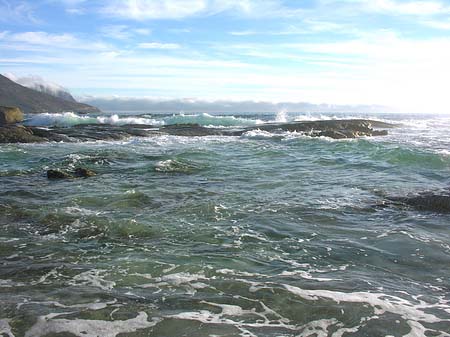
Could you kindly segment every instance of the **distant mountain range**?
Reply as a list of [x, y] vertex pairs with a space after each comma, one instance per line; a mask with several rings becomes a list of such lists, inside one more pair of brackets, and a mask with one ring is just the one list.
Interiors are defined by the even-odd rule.
[[184, 99], [162, 100], [147, 98], [129, 98], [113, 97], [109, 98], [95, 97], [86, 97], [82, 99], [83, 102], [97, 106], [104, 111], [114, 111], [174, 113], [182, 112], [187, 113], [248, 113], [252, 112], [257, 113], [276, 113], [284, 110], [288, 112], [335, 113], [367, 113], [388, 112], [390, 108], [378, 105], [343, 105], [315, 104], [300, 102], [296, 103], [292, 102], [278, 103], [251, 101], [239, 101], [241, 102], [223, 100], [215, 101], [210, 101], [191, 99]]
[[32, 89], [19, 84], [0, 74], [0, 105], [18, 107], [25, 113], [55, 113], [69, 111], [78, 113], [101, 112], [98, 108], [92, 106], [84, 103], [79, 103], [74, 100], [72, 96], [63, 90], [50, 92], [46, 86], [37, 84], [34, 88], [39, 90]]

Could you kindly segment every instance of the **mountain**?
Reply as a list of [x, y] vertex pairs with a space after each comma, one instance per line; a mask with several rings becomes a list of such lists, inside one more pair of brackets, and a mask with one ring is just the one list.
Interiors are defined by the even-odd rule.
[[83, 103], [79, 103], [75, 101], [71, 101], [56, 97], [46, 93], [37, 91], [23, 86], [13, 81], [2, 75], [0, 75], [0, 105], [5, 106], [11, 106], [18, 107], [25, 113], [55, 113], [69, 111], [78, 113], [101, 112], [98, 108]]
[[55, 83], [46, 80], [41, 77], [36, 75], [32, 75], [21, 77], [19, 77], [12, 73], [5, 73], [4, 76], [13, 81], [25, 87], [41, 92], [73, 102], [77, 102], [76, 101], [67, 89]]

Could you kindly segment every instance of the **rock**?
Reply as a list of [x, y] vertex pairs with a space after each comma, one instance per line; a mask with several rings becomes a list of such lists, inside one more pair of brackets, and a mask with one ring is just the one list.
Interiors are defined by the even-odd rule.
[[322, 136], [337, 139], [344, 139], [368, 136], [380, 136], [387, 135], [387, 130], [375, 130], [371, 127], [388, 128], [394, 126], [386, 123], [368, 120], [355, 119], [353, 120], [329, 120], [282, 123], [271, 123], [248, 127], [224, 128], [205, 127], [197, 124], [177, 124], [158, 127], [149, 125], [113, 125], [83, 124], [70, 127], [53, 127], [48, 129], [36, 127], [18, 128], [0, 128], [0, 143], [22, 143], [52, 141], [61, 142], [70, 142], [104, 140], [120, 140], [132, 137], [144, 137], [164, 135], [170, 135], [190, 137], [215, 136], [240, 136], [250, 131], [259, 130], [273, 133], [296, 132], [315, 137]]
[[89, 169], [79, 167], [75, 169], [75, 176], [77, 177], [81, 177], [85, 178], [95, 176], [96, 174], [95, 172]]
[[5, 126], [0, 128], [0, 143], [37, 143], [46, 141], [47, 139], [34, 135], [33, 131], [29, 128], [21, 126]]
[[294, 122], [278, 124], [265, 124], [254, 127], [246, 128], [244, 132], [257, 129], [270, 132], [279, 130], [280, 131], [297, 132], [306, 134], [313, 137], [318, 137], [322, 136], [337, 139], [341, 139], [354, 138], [368, 136], [382, 136], [388, 134], [386, 130], [374, 130], [373, 127], [382, 128], [387, 128], [394, 127], [394, 125], [382, 122], [362, 119], [350, 119], [348, 120], [330, 120], [308, 121]]
[[403, 197], [392, 197], [387, 199], [394, 202], [410, 206], [418, 210], [428, 211], [440, 213], [450, 213], [450, 193], [439, 193], [427, 192], [416, 195]]
[[22, 111], [19, 108], [15, 107], [10, 107], [0, 106], [0, 126], [22, 122], [24, 118]]
[[55, 170], [51, 169], [47, 171], [47, 178], [50, 179], [69, 179], [74, 177], [68, 173], [59, 170]]

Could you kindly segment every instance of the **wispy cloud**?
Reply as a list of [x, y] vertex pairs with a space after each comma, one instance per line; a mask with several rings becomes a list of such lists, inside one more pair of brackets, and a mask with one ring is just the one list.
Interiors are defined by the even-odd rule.
[[389, 12], [398, 14], [419, 15], [432, 15], [439, 14], [448, 13], [450, 8], [446, 5], [440, 2], [431, 0], [423, 1], [404, 1], [402, 2], [394, 0], [370, 0], [365, 2], [369, 8], [376, 11]]
[[[52, 47], [52, 49], [74, 49], [97, 50], [104, 50], [110, 48], [108, 45], [102, 42], [97, 42], [90, 40], [83, 40], [70, 33], [55, 34], [41, 31], [34, 31], [15, 33], [5, 31], [0, 34], [0, 42], [5, 42], [9, 43], [9, 48], [20, 50], [32, 50], [36, 47]], [[40, 49], [34, 49], [37, 51]]]
[[65, 8], [66, 12], [73, 15], [81, 15], [86, 13], [86, 10], [84, 6], [86, 4], [87, 0], [51, 0], [57, 3], [61, 3]]
[[107, 37], [120, 40], [124, 40], [129, 39], [136, 35], [149, 35], [153, 32], [147, 28], [136, 28], [130, 27], [126, 25], [107, 25], [100, 29], [101, 34]]
[[156, 49], [169, 50], [180, 49], [181, 47], [181, 45], [173, 43], [165, 43], [152, 42], [148, 43], [141, 43], [137, 46], [140, 48], [143, 49]]
[[342, 33], [348, 34], [351, 33], [355, 33], [356, 29], [351, 26], [347, 24], [341, 24], [333, 22], [327, 21], [322, 21], [316, 20], [306, 19], [296, 24], [291, 24], [280, 28], [276, 30], [263, 30], [259, 31], [253, 30], [233, 31], [229, 32], [230, 35], [237, 36], [243, 36], [266, 35], [276, 36], [301, 35], [314, 34], [323, 32]]
[[248, 36], [261, 34], [261, 32], [254, 31], [248, 30], [244, 30], [246, 31], [233, 31], [229, 33], [230, 35], [239, 36]]
[[65, 34], [50, 34], [45, 32], [39, 31], [34, 31], [32, 32], [27, 32], [11, 34], [7, 36], [10, 41], [27, 43], [29, 44], [44, 45], [67, 44], [73, 43], [78, 40], [71, 34], [63, 33]]
[[131, 0], [119, 1], [113, 0], [101, 10], [106, 14], [116, 17], [122, 17], [135, 20], [156, 19], [178, 19], [194, 15], [206, 10], [207, 6], [205, 0], [163, 0], [159, 1]]
[[448, 20], [429, 20], [421, 21], [421, 24], [435, 29], [446, 30], [450, 30], [450, 20], [446, 19]]
[[110, 16], [136, 20], [179, 19], [196, 16], [208, 16], [226, 12], [233, 14], [244, 15], [250, 17], [283, 16], [294, 16], [303, 11], [301, 8], [292, 8], [284, 6], [281, 0], [119, 0], [113, 0], [101, 10], [103, 13]]
[[12, 22], [12, 21], [28, 23], [37, 24], [42, 23], [35, 15], [33, 7], [29, 3], [24, 1], [20, 1], [0, 0], [0, 22]]

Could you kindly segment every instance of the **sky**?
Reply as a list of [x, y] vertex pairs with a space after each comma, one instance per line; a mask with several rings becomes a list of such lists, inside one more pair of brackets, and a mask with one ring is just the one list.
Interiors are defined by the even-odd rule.
[[75, 95], [169, 98], [187, 98], [211, 100], [239, 100], [303, 102], [337, 104], [378, 104], [412, 112], [450, 113], [448, 87], [450, 75], [450, 0], [206, 0], [32, 0], [26, 1], [0, 0], [0, 73], [11, 73], [17, 76], [37, 75], [68, 88]]

